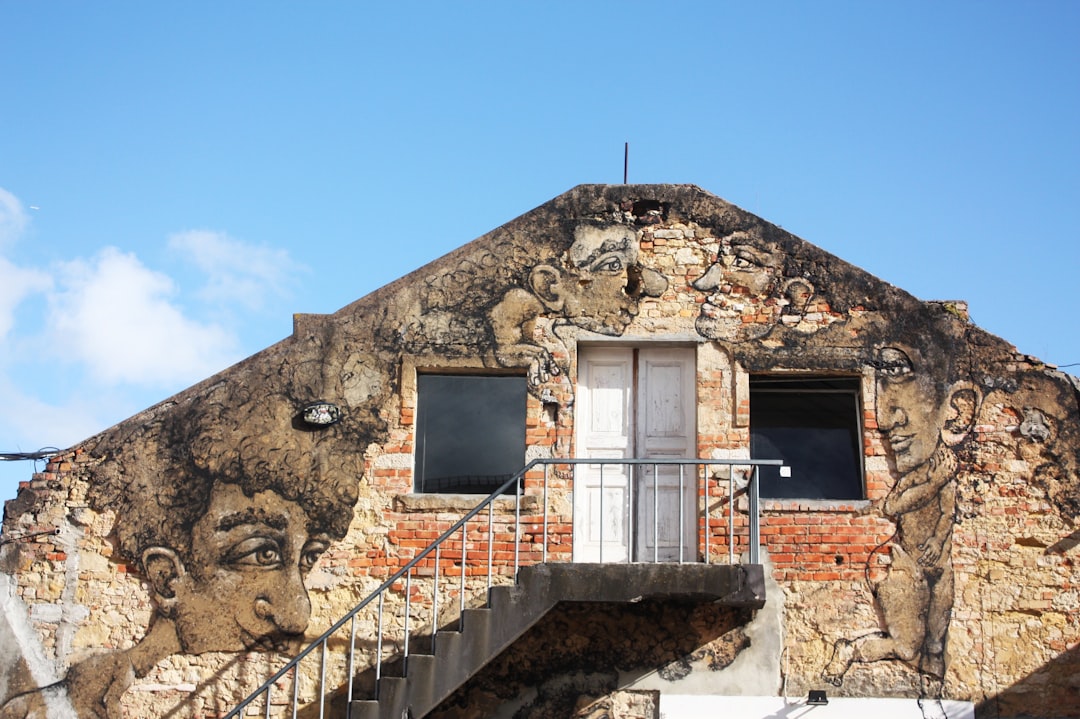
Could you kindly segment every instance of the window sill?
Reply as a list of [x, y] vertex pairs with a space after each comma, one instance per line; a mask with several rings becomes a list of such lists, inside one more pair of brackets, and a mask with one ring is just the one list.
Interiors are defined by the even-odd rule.
[[862, 513], [871, 507], [872, 502], [866, 499], [856, 500], [826, 499], [769, 499], [761, 498], [761, 511], [781, 513], [788, 512], [808, 512], [806, 511]]
[[[481, 503], [488, 495], [472, 494], [441, 494], [413, 493], [411, 494], [397, 495], [394, 500], [396, 511], [409, 512], [457, 511], [466, 512]], [[523, 513], [535, 513], [541, 510], [541, 498], [533, 495], [523, 495], [521, 499], [520, 508]], [[497, 498], [494, 503], [497, 511], [513, 511], [515, 504], [513, 495]]]

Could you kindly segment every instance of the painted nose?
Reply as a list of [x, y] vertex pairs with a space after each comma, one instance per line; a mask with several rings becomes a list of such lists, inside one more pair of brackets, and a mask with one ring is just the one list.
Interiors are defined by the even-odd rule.
[[901, 407], [890, 405], [879, 405], [877, 406], [876, 417], [879, 429], [886, 431], [903, 426], [907, 423], [907, 415]]
[[255, 611], [260, 618], [272, 623], [279, 632], [288, 635], [297, 635], [303, 633], [310, 620], [311, 604], [307, 593], [301, 582], [287, 582], [269, 597], [263, 597], [256, 600]]
[[696, 290], [707, 292], [714, 290], [720, 287], [723, 279], [723, 271], [720, 263], [713, 263], [710, 267], [704, 274], [693, 282], [692, 285]]
[[647, 268], [641, 268], [641, 295], [648, 297], [659, 297], [667, 290], [668, 286], [667, 278], [662, 274], [654, 270]]

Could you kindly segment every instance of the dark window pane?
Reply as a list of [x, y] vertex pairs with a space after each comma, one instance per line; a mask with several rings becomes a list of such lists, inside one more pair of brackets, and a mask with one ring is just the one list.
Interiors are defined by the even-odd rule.
[[523, 468], [525, 449], [526, 378], [518, 376], [480, 376], [423, 374], [418, 376], [418, 401], [416, 427], [416, 490], [422, 492], [471, 493], [490, 493]]
[[864, 496], [861, 466], [858, 381], [850, 379], [799, 379], [763, 377], [751, 379], [751, 457], [758, 459], [782, 459], [791, 469], [791, 477], [781, 477], [778, 468], [761, 468], [761, 496], [777, 498], [828, 499], [860, 499]]

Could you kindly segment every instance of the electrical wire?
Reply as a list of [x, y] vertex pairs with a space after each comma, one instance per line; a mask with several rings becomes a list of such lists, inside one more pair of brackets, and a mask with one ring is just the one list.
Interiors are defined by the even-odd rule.
[[0, 461], [11, 461], [48, 459], [62, 450], [56, 447], [45, 447], [35, 452], [0, 452]]

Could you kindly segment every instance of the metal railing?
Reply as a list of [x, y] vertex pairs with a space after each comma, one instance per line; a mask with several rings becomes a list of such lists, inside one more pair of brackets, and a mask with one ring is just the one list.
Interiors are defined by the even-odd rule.
[[[551, 468], [589, 466], [598, 472], [600, 513], [603, 517], [604, 467], [619, 467], [619, 482], [625, 489], [626, 543], [634, 532], [635, 487], [648, 491], [651, 479], [653, 503], [653, 538], [658, 536], [660, 469], [677, 470], [680, 497], [691, 485], [685, 469], [693, 466], [693, 488], [697, 497], [694, 534], [701, 547], [683, 547], [686, 518], [680, 501], [678, 517], [680, 539], [677, 559], [660, 559], [657, 540], [653, 542], [653, 557], [637, 556], [628, 545], [623, 561], [684, 561], [691, 551], [694, 562], [713, 563], [713, 543], [718, 550], [726, 543], [728, 564], [734, 564], [738, 544], [744, 546], [749, 564], [759, 564], [760, 524], [758, 488], [760, 466], [782, 466], [781, 460], [721, 459], [536, 459], [477, 504], [227, 714], [224, 719], [239, 718], [246, 709], [262, 699], [265, 717], [271, 717], [275, 687], [291, 678], [291, 696], [278, 703], [295, 719], [300, 706], [301, 663], [318, 654], [317, 698], [319, 719], [326, 717], [328, 653], [332, 637], [347, 631], [347, 650], [344, 660], [346, 703], [352, 700], [357, 668], [357, 624], [360, 614], [375, 604], [374, 656], [368, 669], [373, 671], [376, 700], [385, 663], [384, 648], [389, 642], [397, 645], [396, 659], [404, 676], [410, 654], [410, 622], [414, 601], [414, 580], [423, 578], [420, 570], [430, 568], [430, 632], [428, 653], [434, 653], [439, 620], [440, 596], [456, 593], [458, 622], [466, 609], [467, 576], [484, 574], [483, 590], [490, 591], [497, 568], [508, 569], [515, 580], [521, 565], [523, 543], [534, 560], [549, 562], [549, 544], [556, 536], [553, 525], [565, 529], [566, 517], [552, 523], [549, 502]], [[544, 468], [539, 490], [543, 518], [527, 532], [522, 532], [522, 501], [527, 489], [536, 491], [535, 469]], [[503, 550], [496, 561], [496, 503], [513, 504], [506, 530], [512, 526], [512, 560]], [[385, 624], [387, 595], [404, 583], [401, 631], [389, 639]], [[487, 511], [487, 537], [469, 540], [469, 524]], [[456, 586], [441, 586], [440, 569], [448, 563], [458, 568]], [[745, 521], [737, 521], [736, 498], [745, 495]], [[599, 561], [603, 562], [604, 530], [601, 521]], [[727, 468], [725, 494], [722, 477], [711, 468]], [[452, 552], [457, 536], [461, 540], [456, 565]], [[736, 479], [737, 469], [743, 469], [744, 486]], [[560, 544], [560, 561], [565, 561], [566, 547]], [[628, 467], [638, 470], [632, 482]], [[736, 527], [745, 531], [745, 537], [737, 536]], [[510, 512], [499, 510], [500, 517]]]

